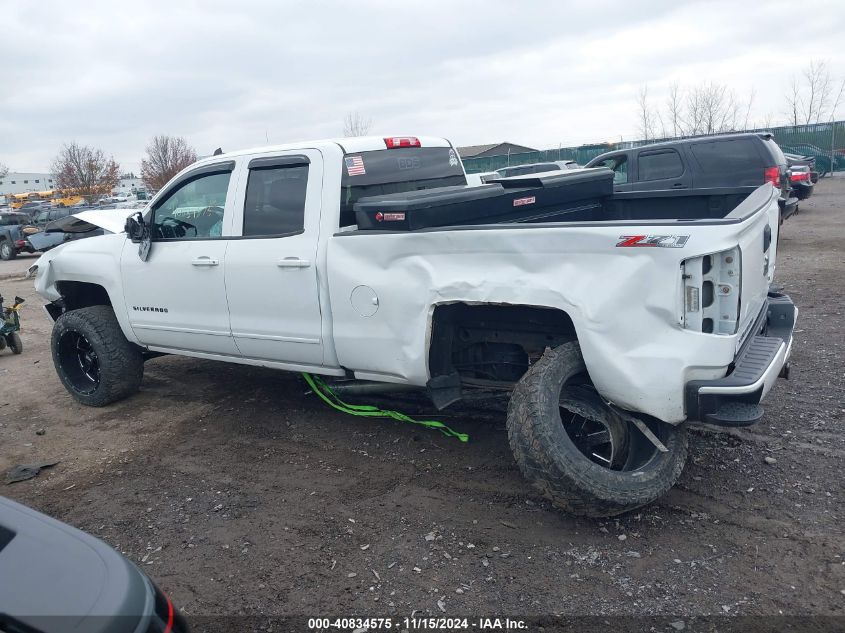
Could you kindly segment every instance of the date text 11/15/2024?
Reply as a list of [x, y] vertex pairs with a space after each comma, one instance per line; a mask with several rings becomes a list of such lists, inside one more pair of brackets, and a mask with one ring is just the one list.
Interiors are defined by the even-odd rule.
[[351, 617], [347, 618], [309, 618], [307, 625], [310, 631], [344, 631], [389, 630], [394, 629], [411, 631], [418, 630], [441, 631], [455, 631], [468, 630], [491, 631], [495, 630], [508, 631], [528, 630], [525, 620], [518, 619], [490, 617], [474, 618], [462, 618], [458, 617], [448, 618], [423, 617], [385, 618], [368, 618]]

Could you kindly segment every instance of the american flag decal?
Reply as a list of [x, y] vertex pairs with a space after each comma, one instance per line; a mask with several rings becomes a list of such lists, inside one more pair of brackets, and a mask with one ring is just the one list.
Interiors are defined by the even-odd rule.
[[361, 156], [353, 156], [344, 158], [348, 176], [365, 175], [366, 173], [363, 160]]

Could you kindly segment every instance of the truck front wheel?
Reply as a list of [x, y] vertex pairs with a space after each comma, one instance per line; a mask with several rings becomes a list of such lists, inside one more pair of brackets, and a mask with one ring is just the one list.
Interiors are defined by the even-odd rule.
[[509, 404], [507, 422], [509, 441], [517, 463], [526, 478], [557, 506], [573, 514], [598, 517], [617, 515], [649, 503], [668, 491], [678, 479], [687, 457], [686, 428], [655, 421], [642, 420], [666, 450], [662, 451], [634, 424], [618, 414], [605, 404], [592, 387], [578, 343], [570, 342], [548, 351], [529, 369], [515, 388]]
[[124, 335], [110, 306], [92, 306], [67, 312], [61, 315], [54, 324], [51, 343], [53, 360], [58, 375], [63, 385], [77, 401], [85, 405], [97, 407], [106, 405], [129, 396], [138, 390], [143, 376], [143, 359], [141, 351], [130, 343]]

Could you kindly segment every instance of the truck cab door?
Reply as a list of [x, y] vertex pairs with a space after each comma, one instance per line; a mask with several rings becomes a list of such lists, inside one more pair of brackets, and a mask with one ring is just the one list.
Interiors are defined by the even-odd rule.
[[140, 259], [137, 246], [128, 240], [121, 254], [121, 271], [128, 318], [133, 331], [140, 342], [151, 347], [211, 354], [237, 356], [238, 352], [231, 334], [224, 281], [225, 259], [228, 240], [226, 223], [231, 224], [234, 202], [232, 193], [235, 189], [234, 160], [221, 163], [203, 166], [180, 177], [157, 201], [146, 219], [151, 228], [151, 243], [147, 261]]
[[619, 192], [632, 191], [632, 184], [633, 174], [630, 173], [630, 163], [628, 153], [624, 152], [620, 152], [612, 155], [593, 165], [593, 167], [605, 167], [614, 171], [614, 191]]
[[685, 189], [691, 188], [692, 183], [691, 174], [678, 151], [672, 148], [663, 148], [659, 149], [645, 150], [636, 152], [636, 180], [631, 190], [638, 191], [672, 190]]
[[319, 298], [319, 280], [317, 266], [323, 171], [322, 153], [307, 149], [269, 154], [251, 159], [237, 194], [239, 202], [233, 229], [235, 236], [229, 244], [225, 277], [231, 327], [235, 341], [243, 357], [256, 360], [267, 360], [299, 366], [320, 366], [323, 362], [322, 317]]

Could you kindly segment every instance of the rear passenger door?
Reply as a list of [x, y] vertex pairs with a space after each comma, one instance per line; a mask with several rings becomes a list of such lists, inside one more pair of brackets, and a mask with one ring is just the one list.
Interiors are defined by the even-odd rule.
[[684, 189], [691, 187], [692, 181], [690, 172], [686, 168], [681, 154], [675, 148], [662, 148], [658, 149], [645, 149], [637, 153], [637, 178], [632, 190], [641, 191]]
[[323, 359], [322, 325], [317, 264], [323, 169], [322, 155], [316, 150], [298, 150], [254, 158], [248, 162], [247, 174], [241, 176], [238, 194], [240, 212], [236, 213], [234, 231], [236, 236], [229, 242], [225, 275], [231, 328], [241, 355], [247, 358], [280, 362], [300, 366], [320, 366]]

